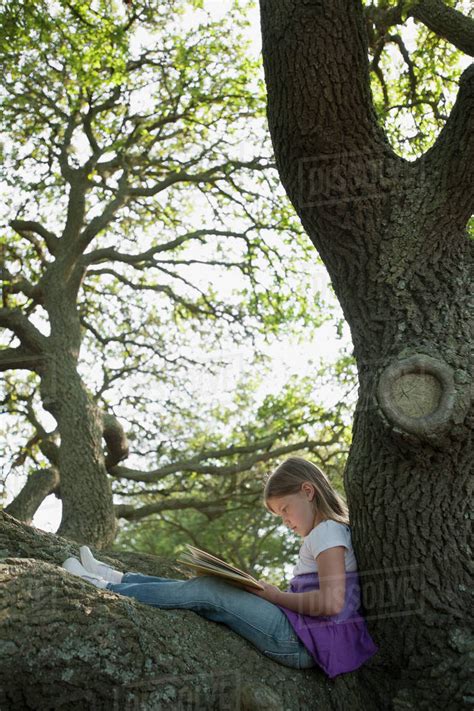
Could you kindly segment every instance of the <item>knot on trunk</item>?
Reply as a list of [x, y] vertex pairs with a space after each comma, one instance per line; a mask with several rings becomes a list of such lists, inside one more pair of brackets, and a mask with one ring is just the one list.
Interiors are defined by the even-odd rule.
[[[421, 440], [431, 442], [450, 430], [454, 424], [458, 424], [463, 421], [470, 404], [470, 393], [466, 386], [470, 379], [468, 374], [461, 370], [456, 371], [445, 362], [424, 354], [417, 354], [394, 362], [381, 372], [377, 386], [377, 398], [380, 409], [392, 427], [415, 436]], [[456, 385], [460, 386], [459, 392]]]

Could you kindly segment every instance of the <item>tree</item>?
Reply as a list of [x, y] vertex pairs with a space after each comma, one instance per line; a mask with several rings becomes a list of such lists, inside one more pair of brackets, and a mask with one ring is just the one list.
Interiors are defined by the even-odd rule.
[[[360, 670], [360, 680], [370, 684], [375, 698], [384, 673], [393, 685], [388, 698], [379, 698], [388, 708], [465, 708], [473, 700], [468, 690], [470, 646], [473, 640], [466, 613], [470, 606], [468, 494], [472, 460], [472, 321], [469, 298], [473, 251], [467, 228], [473, 205], [474, 151], [473, 111], [474, 65], [470, 65], [462, 74], [454, 107], [432, 145], [411, 162], [396, 152], [375, 112], [371, 93], [366, 22], [375, 11], [384, 38], [409, 14], [462, 50], [474, 54], [474, 22], [447, 3], [426, 1], [394, 4], [386, 2], [364, 9], [361, 0], [324, 2], [261, 0], [264, 69], [268, 94], [268, 118], [279, 175], [298, 216], [326, 266], [352, 334], [360, 384], [351, 448], [344, 476], [359, 566], [362, 573], [371, 631], [383, 650], [372, 666]], [[369, 588], [378, 592], [368, 600]], [[417, 92], [414, 82], [406, 91]]]
[[[318, 672], [291, 672], [250, 654], [257, 673], [233, 687], [242, 691], [241, 708], [306, 708], [317, 698], [325, 708], [461, 708], [469, 704], [469, 637], [464, 621], [468, 600], [467, 500], [470, 442], [467, 427], [471, 409], [465, 416], [457, 397], [441, 399], [441, 408], [453, 409], [455, 424], [425, 417], [422, 433], [402, 393], [449, 387], [449, 370], [405, 363], [398, 407], [391, 407], [378, 376], [395, 360], [416, 353], [455, 365], [455, 394], [462, 397], [470, 374], [463, 346], [468, 342], [465, 276], [470, 253], [464, 229], [470, 212], [469, 197], [462, 201], [462, 181], [470, 185], [468, 106], [472, 102], [472, 72], [464, 73], [458, 98], [444, 129], [430, 148], [432, 130], [445, 120], [432, 111], [439, 108], [437, 85], [417, 87], [432, 115], [415, 112], [416, 136], [406, 135], [402, 124], [394, 128], [389, 120], [393, 103], [412, 108], [410, 75], [420, 80], [419, 65], [406, 62], [406, 80], [395, 86], [387, 79], [382, 47], [404, 22], [400, 10], [414, 14], [431, 8], [448, 12], [442, 33], [449, 37], [453, 16], [469, 38], [469, 22], [452, 11], [453, 2], [365, 5], [365, 21], [360, 2], [262, 2], [264, 52], [269, 93], [269, 117], [280, 175], [308, 232], [325, 261], [352, 330], [361, 382], [352, 453], [344, 476], [370, 629], [383, 651], [356, 673], [329, 683]], [[72, 583], [47, 563], [58, 563], [78, 549], [60, 537], [47, 536], [1, 513], [3, 706], [49, 705], [61, 681], [61, 693], [90, 708], [87, 674], [94, 701], [105, 708], [114, 692], [127, 702], [176, 706], [176, 696], [165, 698], [162, 676], [196, 669], [196, 656], [204, 673], [190, 683], [208, 694], [201, 703], [219, 708], [219, 701], [212, 697], [221, 677], [205, 674], [246, 663], [243, 652], [249, 647], [229, 633], [214, 646], [207, 624], [183, 613], [152, 616], [140, 605], [119, 600], [104, 605], [101, 591], [92, 593], [80, 581]], [[70, 637], [71, 607], [94, 612], [74, 620], [74, 633], [100, 617], [111, 636], [101, 646]], [[54, 642], [48, 635], [47, 655], [40, 642], [51, 630], [41, 628], [53, 586], [58, 599]], [[109, 553], [146, 572], [174, 574], [146, 556]], [[380, 126], [389, 134], [394, 145], [411, 138], [412, 152], [429, 149], [425, 155], [411, 163], [394, 153]], [[426, 30], [428, 57], [439, 58], [440, 48], [453, 58], [448, 45]], [[302, 178], [313, 165], [313, 180], [301, 185], [310, 196], [301, 204], [294, 172], [299, 167]], [[378, 126], [368, 90], [368, 53], [373, 71], [373, 97], [379, 114]], [[31, 620], [29, 637], [39, 641], [25, 652], [23, 619]], [[159, 669], [142, 695], [144, 669]], [[116, 667], [113, 647], [139, 656], [121, 656]], [[433, 189], [444, 168], [447, 173], [433, 200]], [[162, 637], [166, 620], [178, 633]], [[191, 620], [195, 645], [187, 647]], [[262, 687], [262, 679], [270, 676], [272, 691]], [[457, 72], [451, 67], [442, 74], [452, 80]], [[382, 76], [387, 88], [387, 106], [384, 106]], [[127, 643], [114, 630], [126, 630]], [[58, 635], [69, 641], [57, 646]], [[110, 610], [114, 612], [113, 630], [110, 625]], [[336, 66], [338, 83], [331, 81]]]
[[[259, 434], [258, 439], [188, 443], [185, 455], [176, 428], [166, 433], [163, 412], [148, 404], [151, 378], [158, 397], [167, 399], [186, 386], [186, 368], [206, 366], [202, 353], [230, 335], [235, 342], [282, 330], [284, 322], [307, 323], [316, 315], [305, 294], [284, 281], [298, 264], [275, 251], [276, 236], [283, 233], [288, 244], [306, 249], [275, 184], [270, 150], [263, 139], [261, 155], [243, 156], [243, 132], [251, 125], [258, 132], [263, 116], [263, 95], [253, 79], [254, 64], [246, 57], [240, 34], [246, 20], [237, 8], [222, 27], [199, 14], [197, 26], [185, 30], [182, 17], [187, 2], [135, 3], [129, 13], [109, 12], [109, 3], [61, 3], [51, 10], [48, 3], [25, 3], [20, 0], [2, 6], [3, 115], [7, 231], [2, 240], [2, 303], [0, 321], [9, 338], [0, 354], [0, 370], [7, 372], [3, 402], [8, 411], [29, 424], [27, 441], [17, 460], [35, 465], [24, 489], [7, 510], [13, 515], [27, 521], [47, 494], [54, 492], [63, 502], [62, 535], [107, 546], [116, 534], [116, 516], [139, 519], [147, 514], [131, 505], [114, 508], [112, 496], [116, 482], [162, 483], [162, 501], [178, 485], [171, 475], [214, 466], [208, 460], [224, 460], [245, 471], [244, 462], [267, 461], [281, 453], [282, 428]], [[150, 472], [120, 464], [129, 454], [128, 434], [114, 411], [112, 388], [137, 421], [153, 414], [155, 427], [140, 429], [144, 440], [159, 440]], [[214, 288], [215, 268], [240, 281], [240, 289], [222, 298]], [[41, 406], [53, 416], [57, 426], [48, 430], [39, 413]], [[184, 411], [181, 402], [168, 407], [168, 422]], [[101, 362], [102, 374], [95, 384], [92, 369]], [[257, 278], [262, 264], [270, 266], [264, 279]], [[187, 503], [167, 500], [164, 508]], [[15, 371], [31, 373], [21, 380]]]

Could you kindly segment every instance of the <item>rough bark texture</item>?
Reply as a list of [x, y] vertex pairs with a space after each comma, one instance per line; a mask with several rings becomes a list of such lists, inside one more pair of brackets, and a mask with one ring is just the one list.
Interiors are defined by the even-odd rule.
[[419, 21], [424, 23], [427, 27], [438, 35], [447, 39], [459, 49], [469, 55], [474, 57], [474, 20], [465, 16], [460, 12], [448, 6], [441, 0], [420, 0], [413, 3], [413, 6], [408, 8], [408, 15]]
[[384, 34], [390, 28], [404, 23], [406, 17], [411, 17], [415, 20], [422, 23], [438, 36], [442, 37], [463, 52], [474, 57], [474, 20], [455, 9], [447, 5], [441, 0], [409, 0], [404, 2], [400, 1], [395, 4], [382, 3], [372, 4], [366, 4], [364, 10], [366, 18], [369, 22], [369, 35], [370, 33], [370, 24], [374, 23]]
[[17, 519], [26, 523], [30, 524], [37, 510], [45, 498], [56, 490], [59, 484], [59, 472], [57, 468], [52, 467], [50, 468], [37, 470], [30, 474], [25, 485], [20, 492], [10, 504], [5, 509], [6, 512]]
[[[56, 418], [60, 437], [58, 464], [61, 480], [62, 518], [58, 533], [79, 542], [88, 543], [102, 547], [109, 545], [114, 540], [116, 528], [111, 487], [105, 464], [102, 444], [103, 426], [103, 416], [88, 394], [77, 369], [81, 338], [80, 325], [76, 302], [77, 293], [82, 275], [74, 260], [74, 248], [66, 241], [61, 249], [62, 253], [50, 267], [43, 280], [44, 305], [48, 312], [51, 328], [43, 358], [43, 365], [40, 369], [43, 406]], [[69, 219], [74, 222], [73, 214]]]
[[[354, 673], [330, 680], [318, 669], [297, 671], [282, 666], [264, 657], [249, 643], [223, 625], [209, 621], [190, 611], [157, 609], [107, 591], [97, 589], [62, 569], [60, 565], [67, 556], [78, 555], [78, 547], [67, 540], [27, 526], [0, 511], [0, 706], [2, 710], [34, 709], [38, 711], [54, 708], [95, 709], [195, 709], [281, 711], [313, 708], [370, 711], [378, 708], [363, 690]], [[118, 568], [183, 579], [187, 577], [178, 566], [151, 556], [102, 551], [100, 557]]]
[[472, 671], [471, 565], [469, 503], [473, 455], [472, 432], [472, 304], [469, 297], [474, 253], [465, 228], [473, 207], [474, 137], [473, 125], [474, 65], [464, 71], [455, 108], [432, 149], [412, 164], [395, 155], [376, 119], [370, 94], [366, 35], [360, 1], [261, 0], [264, 66], [268, 93], [268, 119], [281, 179], [305, 229], [324, 261], [351, 330], [359, 373], [360, 389], [345, 480], [369, 626], [382, 651], [371, 670], [380, 665], [378, 674], [362, 669], [358, 675], [373, 684], [374, 699], [384, 670], [393, 683], [393, 696], [383, 701], [391, 708], [468, 708], [474, 697], [469, 685]]

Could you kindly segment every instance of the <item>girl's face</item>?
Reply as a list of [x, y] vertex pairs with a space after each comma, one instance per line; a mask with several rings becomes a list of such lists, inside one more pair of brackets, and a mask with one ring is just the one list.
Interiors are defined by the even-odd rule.
[[302, 485], [301, 490], [297, 493], [279, 497], [271, 497], [267, 502], [274, 513], [281, 516], [283, 524], [303, 538], [309, 534], [314, 527], [319, 521], [319, 515], [316, 514], [312, 500], [314, 497], [314, 489], [309, 485]]

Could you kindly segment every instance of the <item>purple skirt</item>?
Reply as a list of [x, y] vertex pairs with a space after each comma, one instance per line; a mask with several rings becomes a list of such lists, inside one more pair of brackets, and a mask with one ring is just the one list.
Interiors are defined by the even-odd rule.
[[[346, 587], [344, 608], [339, 614], [330, 616], [311, 616], [298, 613], [283, 606], [277, 605], [285, 614], [300, 639], [318, 664], [330, 678], [356, 669], [379, 651], [379, 647], [373, 641], [368, 631], [366, 622], [359, 612], [361, 604], [359, 575], [358, 571], [346, 572]], [[320, 588], [318, 572], [294, 576], [290, 582], [290, 588], [285, 592], [302, 593]]]

